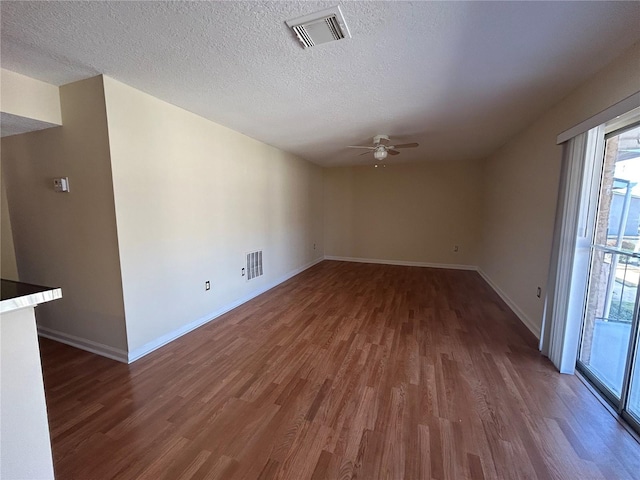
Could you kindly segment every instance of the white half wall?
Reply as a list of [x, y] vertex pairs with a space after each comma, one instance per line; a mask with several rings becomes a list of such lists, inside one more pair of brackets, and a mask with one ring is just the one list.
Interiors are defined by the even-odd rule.
[[0, 322], [0, 478], [12, 480], [54, 479], [54, 474], [47, 411], [34, 312], [33, 306], [2, 314]]
[[[129, 351], [135, 357], [190, 329], [291, 274], [323, 257], [322, 168], [143, 93], [110, 78], [104, 77], [117, 225]], [[246, 253], [262, 249], [264, 256], [264, 276], [249, 281], [241, 275]], [[211, 290], [205, 291], [205, 281], [211, 281]]]

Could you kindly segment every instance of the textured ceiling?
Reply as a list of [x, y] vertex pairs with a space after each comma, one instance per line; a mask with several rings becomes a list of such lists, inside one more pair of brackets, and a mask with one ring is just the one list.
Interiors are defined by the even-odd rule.
[[55, 124], [11, 114], [4, 112], [0, 112], [0, 136], [3, 137], [15, 135], [60, 126]]
[[403, 152], [388, 162], [480, 158], [492, 152], [539, 115], [640, 38], [640, 2], [343, 2], [341, 6], [353, 38], [303, 50], [284, 21], [331, 6], [336, 2], [19, 2], [1, 1], [1, 67], [58, 85], [103, 73], [143, 91], [267, 143], [323, 165], [354, 164], [372, 160], [344, 146], [370, 141], [375, 134], [388, 134], [397, 142], [418, 141], [421, 147]]

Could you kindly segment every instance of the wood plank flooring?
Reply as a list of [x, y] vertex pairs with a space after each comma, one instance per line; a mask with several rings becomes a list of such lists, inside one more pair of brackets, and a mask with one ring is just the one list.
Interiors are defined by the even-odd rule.
[[640, 447], [576, 377], [558, 374], [547, 359], [538, 354], [535, 339], [476, 272], [335, 262], [326, 261], [212, 322], [128, 366], [42, 338], [41, 348], [57, 479], [393, 479], [640, 479]]

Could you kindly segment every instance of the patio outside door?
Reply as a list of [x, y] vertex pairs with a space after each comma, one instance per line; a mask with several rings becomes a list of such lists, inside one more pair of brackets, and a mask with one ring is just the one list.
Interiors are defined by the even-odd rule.
[[605, 155], [596, 214], [595, 232], [592, 244], [587, 295], [577, 367], [602, 393], [617, 410], [638, 430], [640, 423], [640, 361], [638, 353], [639, 348], [640, 262], [640, 125], [636, 124], [610, 133], [606, 137]]

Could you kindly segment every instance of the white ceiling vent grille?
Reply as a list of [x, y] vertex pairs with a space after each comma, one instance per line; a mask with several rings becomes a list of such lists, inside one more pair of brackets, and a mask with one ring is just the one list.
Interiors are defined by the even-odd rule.
[[352, 38], [339, 6], [335, 6], [318, 12], [291, 20], [286, 21], [286, 24], [293, 29], [301, 43], [306, 48], [325, 43], [335, 41], [346, 38]]
[[247, 253], [246, 257], [247, 261], [247, 267], [246, 265], [247, 273], [247, 280], [250, 280], [256, 277], [263, 275], [262, 250], [254, 252]]

